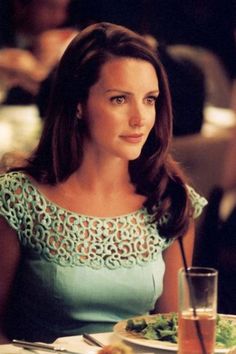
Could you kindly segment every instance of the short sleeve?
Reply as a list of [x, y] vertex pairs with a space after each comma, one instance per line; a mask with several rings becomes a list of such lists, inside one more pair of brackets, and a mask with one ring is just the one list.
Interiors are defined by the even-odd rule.
[[188, 189], [189, 196], [193, 209], [193, 217], [194, 219], [198, 218], [201, 214], [203, 210], [203, 209], [207, 204], [208, 203], [206, 199], [195, 191], [192, 187], [188, 186], [187, 187], [187, 191]]
[[18, 189], [20, 185], [20, 180], [16, 174], [11, 173], [5, 174], [0, 176], [0, 215], [4, 217], [9, 224], [13, 229], [18, 230], [20, 226], [21, 217], [24, 212], [22, 204], [20, 200], [21, 196], [22, 195], [18, 193]]

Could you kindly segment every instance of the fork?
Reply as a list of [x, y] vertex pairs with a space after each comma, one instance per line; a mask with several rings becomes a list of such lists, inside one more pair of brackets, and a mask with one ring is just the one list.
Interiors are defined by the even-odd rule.
[[87, 333], [84, 333], [82, 336], [85, 342], [91, 345], [95, 345], [99, 347], [104, 347], [105, 345], [99, 341], [94, 337], [91, 335]]

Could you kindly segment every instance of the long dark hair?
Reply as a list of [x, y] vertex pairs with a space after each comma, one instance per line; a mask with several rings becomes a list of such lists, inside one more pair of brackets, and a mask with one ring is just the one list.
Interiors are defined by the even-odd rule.
[[163, 235], [167, 237], [176, 237], [184, 233], [188, 226], [190, 208], [184, 179], [169, 153], [169, 147], [172, 134], [172, 116], [171, 101], [168, 84], [165, 72], [156, 52], [152, 49], [143, 37], [124, 27], [108, 23], [98, 23], [87, 27], [74, 38], [66, 50], [58, 66], [48, 114], [45, 121], [41, 139], [37, 148], [30, 158], [24, 170], [32, 176], [39, 182], [53, 185], [66, 180], [80, 165], [83, 158], [83, 143], [84, 129], [83, 120], [76, 119], [76, 111], [78, 103], [86, 103], [91, 86], [97, 82], [102, 66], [113, 57], [130, 57], [144, 60], [152, 64], [156, 71], [159, 83], [160, 94], [156, 104], [156, 114], [157, 118], [139, 157], [128, 164], [132, 182], [136, 185], [137, 192], [147, 196], [145, 205], [158, 223], [164, 215], [168, 215], [168, 223], [160, 223], [159, 227]]

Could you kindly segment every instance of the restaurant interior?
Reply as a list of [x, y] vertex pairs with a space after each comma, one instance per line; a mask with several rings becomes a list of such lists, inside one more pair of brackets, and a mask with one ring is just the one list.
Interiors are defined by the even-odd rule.
[[0, 5], [0, 169], [2, 173], [30, 154], [37, 145], [46, 114], [55, 69], [65, 49], [74, 36], [89, 24], [104, 21], [123, 25], [143, 35], [159, 52], [169, 79], [173, 108], [173, 136], [171, 148], [173, 156], [183, 168], [192, 186], [208, 200], [208, 205], [196, 224], [196, 237], [193, 260], [193, 265], [215, 267], [220, 271], [219, 286], [219, 309], [221, 313], [236, 314], [236, 128], [236, 1], [208, 0], [195, 1], [161, 0], [48, 0], [1, 0]]

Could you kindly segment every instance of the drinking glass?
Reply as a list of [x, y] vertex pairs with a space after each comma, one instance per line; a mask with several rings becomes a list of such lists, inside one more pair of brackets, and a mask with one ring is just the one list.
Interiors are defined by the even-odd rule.
[[178, 354], [213, 354], [215, 345], [216, 324], [217, 310], [217, 293], [218, 271], [212, 268], [202, 267], [190, 267], [186, 269], [181, 268], [178, 275], [179, 289], [178, 297], [179, 301], [178, 318]]

